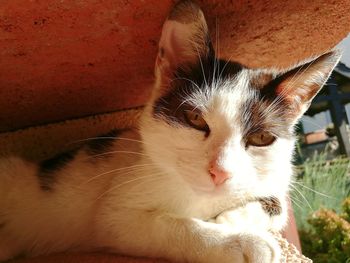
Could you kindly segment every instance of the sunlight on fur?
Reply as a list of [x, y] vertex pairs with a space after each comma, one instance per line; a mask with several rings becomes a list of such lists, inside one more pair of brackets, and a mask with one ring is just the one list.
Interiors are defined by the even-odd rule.
[[295, 140], [294, 126], [329, 76], [339, 59], [340, 53], [331, 51], [287, 70], [267, 69], [249, 69], [235, 62], [221, 60], [215, 56], [204, 15], [197, 5], [189, 1], [180, 1], [174, 8], [163, 26], [155, 68], [156, 79], [152, 96], [144, 111], [138, 129], [119, 132], [90, 140], [78, 150], [60, 155], [40, 163], [31, 163], [16, 157], [0, 158], [0, 262], [21, 255], [31, 256], [66, 251], [106, 251], [126, 255], [163, 258], [173, 261], [200, 262], [279, 262], [281, 250], [278, 244], [269, 231], [280, 231], [287, 223], [287, 205], [286, 200], [292, 178], [292, 160]]

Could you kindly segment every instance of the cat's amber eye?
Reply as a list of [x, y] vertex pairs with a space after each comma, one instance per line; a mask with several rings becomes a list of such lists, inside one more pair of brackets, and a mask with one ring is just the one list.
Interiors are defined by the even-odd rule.
[[272, 144], [276, 139], [276, 137], [270, 133], [265, 131], [260, 131], [262, 132], [257, 132], [252, 134], [247, 137], [247, 146], [254, 146], [259, 147], [268, 146]]
[[208, 125], [200, 113], [194, 111], [188, 110], [184, 110], [184, 116], [187, 123], [194, 128], [198, 130], [206, 132], [207, 135], [209, 132], [209, 127]]

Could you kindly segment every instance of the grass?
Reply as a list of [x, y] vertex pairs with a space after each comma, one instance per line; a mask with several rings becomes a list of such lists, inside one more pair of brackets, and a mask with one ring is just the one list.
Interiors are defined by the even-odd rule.
[[298, 229], [308, 230], [310, 226], [307, 221], [311, 213], [323, 207], [340, 212], [341, 208], [341, 204], [344, 199], [350, 195], [350, 178], [349, 174], [350, 170], [350, 159], [342, 157], [337, 157], [331, 161], [327, 160], [327, 152], [323, 153], [317, 154], [306, 160], [302, 165], [297, 166], [297, 177], [293, 182], [291, 196]]
[[303, 253], [310, 258], [316, 263], [331, 263], [350, 262], [350, 220], [350, 198], [346, 199], [350, 194], [350, 159], [342, 157], [336, 157], [331, 160], [326, 158], [331, 155], [326, 151], [319, 154], [315, 153], [312, 157], [304, 161], [301, 165], [297, 166], [297, 178], [293, 181], [291, 196], [293, 203], [294, 212], [299, 232]]

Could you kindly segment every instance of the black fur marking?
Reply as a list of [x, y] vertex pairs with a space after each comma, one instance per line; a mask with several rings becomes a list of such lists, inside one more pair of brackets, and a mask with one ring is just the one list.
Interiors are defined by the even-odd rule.
[[[257, 96], [253, 96], [241, 106], [242, 108], [238, 111], [248, 113], [243, 116], [244, 135], [245, 139], [252, 133], [264, 131], [272, 133], [276, 137], [291, 139], [294, 136], [291, 127], [294, 122], [295, 118], [294, 116], [296, 111], [291, 107], [291, 103], [283, 97], [280, 98], [276, 90], [283, 81], [287, 75], [274, 78], [268, 75], [256, 77], [252, 79], [250, 84]], [[273, 107], [269, 108], [271, 105], [275, 105]]]
[[270, 216], [276, 216], [281, 214], [282, 213], [282, 209], [280, 201], [275, 197], [265, 197], [261, 198], [258, 198], [258, 200], [262, 206], [263, 210]]
[[56, 181], [55, 172], [58, 171], [63, 168], [70, 162], [73, 160], [77, 152], [77, 150], [67, 152], [63, 153], [57, 155], [52, 158], [43, 161], [39, 164], [38, 179], [39, 177], [40, 186], [42, 190], [48, 191], [52, 190], [52, 187], [55, 181]]
[[[113, 143], [118, 136], [122, 131], [120, 130], [115, 130], [115, 129], [103, 135], [101, 135], [89, 141], [87, 145], [87, 153], [93, 156], [96, 155], [102, 154], [108, 151], [108, 149], [112, 147]], [[108, 155], [103, 155], [104, 157]]]
[[[62, 169], [69, 163], [74, 160], [75, 156], [80, 149], [79, 147], [78, 149], [62, 153], [57, 155], [52, 158], [42, 161], [39, 165], [38, 177], [41, 189], [45, 191], [49, 191], [53, 190], [53, 185], [57, 180], [56, 176], [56, 172]], [[93, 156], [106, 152], [112, 145], [115, 138], [121, 131], [113, 130], [106, 134], [100, 136], [90, 141], [86, 144], [87, 148], [87, 153]]]
[[257, 97], [251, 97], [251, 99], [244, 103], [238, 111], [247, 113], [242, 116], [242, 126], [244, 127], [243, 134], [244, 139], [246, 142], [249, 135], [259, 132], [263, 132], [263, 131], [272, 133], [275, 137], [291, 139], [293, 137], [293, 133], [290, 128], [292, 121], [288, 121], [286, 114], [289, 112], [287, 106], [283, 106], [283, 102], [280, 102], [276, 108], [275, 106], [273, 111], [266, 111], [274, 100], [268, 100], [268, 99], [256, 96]]
[[182, 69], [178, 69], [173, 80], [171, 81], [168, 93], [156, 101], [153, 106], [153, 114], [155, 118], [163, 118], [170, 124], [180, 124], [184, 126], [191, 127], [186, 120], [184, 114], [183, 115], [184, 110], [193, 110], [194, 106], [187, 103], [183, 103], [185, 99], [190, 96], [199, 89], [205, 89], [218, 79], [225, 79], [234, 77], [244, 67], [239, 64], [234, 62], [229, 62], [209, 57], [210, 58], [201, 58], [201, 63], [199, 63], [195, 66], [189, 67]]
[[0, 230], [5, 228], [6, 224], [5, 222], [0, 222]]

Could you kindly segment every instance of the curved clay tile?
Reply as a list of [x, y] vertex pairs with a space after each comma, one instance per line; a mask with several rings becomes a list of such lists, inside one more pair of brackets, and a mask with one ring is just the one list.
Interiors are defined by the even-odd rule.
[[[0, 131], [11, 130], [33, 125], [142, 105], [148, 97], [153, 77], [153, 68], [161, 26], [173, 2], [169, 0], [137, 0], [129, 1], [101, 0], [67, 1], [55, 0], [37, 1], [15, 0], [2, 0], [0, 7]], [[218, 39], [218, 48], [222, 57], [234, 59], [252, 67], [265, 66], [276, 66], [285, 67], [307, 57], [330, 49], [344, 37], [349, 30], [350, 12], [350, 2], [346, 0], [331, 1], [327, 0], [304, 1], [294, 0], [285, 1], [271, 0], [252, 1], [246, 0], [225, 1], [204, 0], [200, 2], [208, 19], [213, 39]]]

